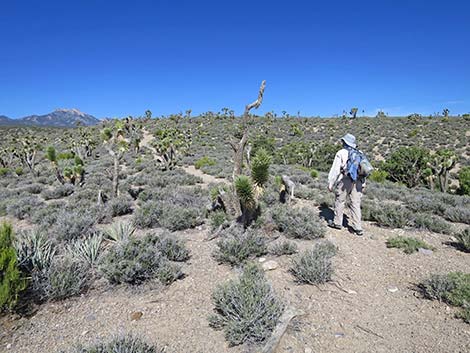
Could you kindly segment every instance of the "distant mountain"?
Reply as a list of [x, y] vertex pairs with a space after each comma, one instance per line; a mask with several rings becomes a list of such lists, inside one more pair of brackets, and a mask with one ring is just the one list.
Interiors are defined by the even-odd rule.
[[48, 114], [42, 115], [33, 115], [17, 119], [11, 119], [5, 116], [0, 116], [0, 126], [11, 125], [43, 126], [60, 127], [75, 127], [79, 123], [85, 126], [90, 126], [98, 124], [101, 121], [91, 115], [81, 112], [76, 109], [58, 109]]

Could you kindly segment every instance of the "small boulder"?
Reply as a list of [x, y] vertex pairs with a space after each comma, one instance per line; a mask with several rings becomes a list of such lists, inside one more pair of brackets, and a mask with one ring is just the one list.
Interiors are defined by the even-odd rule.
[[262, 266], [263, 270], [266, 271], [274, 270], [278, 268], [278, 263], [275, 261], [271, 260], [263, 263]]
[[433, 251], [429, 249], [419, 248], [418, 247], [418, 252], [425, 255], [432, 255], [433, 253]]
[[140, 311], [135, 312], [131, 313], [130, 317], [131, 319], [131, 321], [136, 321], [140, 320], [143, 315], [144, 314]]

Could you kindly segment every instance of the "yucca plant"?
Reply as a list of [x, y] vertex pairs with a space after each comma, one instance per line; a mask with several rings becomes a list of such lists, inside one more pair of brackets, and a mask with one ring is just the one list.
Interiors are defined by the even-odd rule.
[[71, 254], [91, 267], [96, 267], [100, 258], [102, 251], [102, 241], [103, 239], [101, 234], [94, 234], [89, 237], [84, 239], [80, 239], [74, 242], [68, 249]]
[[134, 225], [132, 223], [128, 222], [118, 222], [109, 227], [104, 233], [105, 238], [116, 242], [126, 240], [130, 238], [134, 233], [136, 229]]
[[257, 152], [255, 156], [252, 161], [251, 168], [251, 177], [256, 186], [262, 187], [266, 184], [269, 178], [269, 167], [271, 163], [272, 159], [268, 152], [264, 148], [260, 148]]
[[245, 227], [249, 226], [256, 217], [259, 210], [257, 199], [255, 195], [255, 190], [252, 181], [246, 176], [239, 176], [235, 181], [235, 188], [237, 196], [240, 202], [241, 211], [241, 215], [239, 221], [244, 224]]
[[17, 252], [17, 256], [19, 265], [22, 270], [29, 273], [35, 270], [41, 271], [49, 267], [56, 253], [56, 249], [51, 242], [43, 232], [36, 230], [30, 230], [19, 234], [21, 235], [16, 239], [15, 245]]

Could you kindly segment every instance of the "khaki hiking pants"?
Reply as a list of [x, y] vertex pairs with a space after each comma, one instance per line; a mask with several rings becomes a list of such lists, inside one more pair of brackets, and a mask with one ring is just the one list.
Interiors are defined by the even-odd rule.
[[362, 230], [361, 219], [361, 203], [363, 184], [362, 180], [360, 178], [354, 183], [349, 176], [343, 176], [336, 186], [335, 193], [334, 225], [343, 225], [343, 219], [344, 209], [347, 197], [348, 195], [350, 199], [349, 209], [351, 220], [349, 224], [355, 230]]

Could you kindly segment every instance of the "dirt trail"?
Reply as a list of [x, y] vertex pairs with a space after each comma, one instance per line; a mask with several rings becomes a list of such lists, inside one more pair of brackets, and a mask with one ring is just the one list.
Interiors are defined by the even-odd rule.
[[224, 178], [218, 178], [208, 174], [203, 173], [202, 171], [197, 169], [193, 166], [192, 165], [190, 166], [184, 166], [183, 169], [185, 172], [194, 176], [200, 177], [203, 181], [203, 185], [206, 186], [212, 183], [216, 184], [219, 183], [229, 184], [229, 182]]

